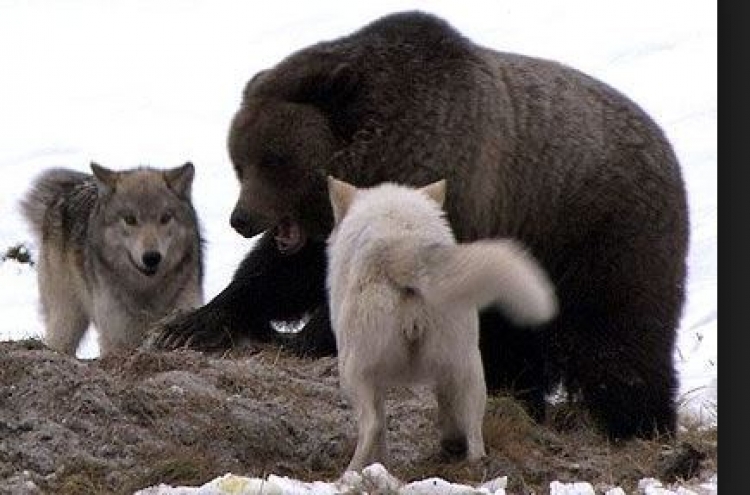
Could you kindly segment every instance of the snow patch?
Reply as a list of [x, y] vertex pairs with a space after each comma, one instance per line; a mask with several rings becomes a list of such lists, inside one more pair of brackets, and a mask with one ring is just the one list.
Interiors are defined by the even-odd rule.
[[[316, 482], [308, 483], [293, 479], [271, 475], [266, 478], [254, 478], [239, 476], [229, 473], [213, 480], [199, 487], [174, 487], [162, 484], [137, 491], [134, 495], [323, 495], [367, 493], [401, 495], [506, 495], [507, 476], [498, 477], [477, 487], [454, 483], [435, 477], [405, 484], [390, 474], [382, 464], [377, 463], [364, 468], [361, 473], [348, 471], [335, 483]], [[658, 480], [651, 478], [641, 479], [638, 484], [638, 493], [645, 495], [716, 495], [718, 491], [716, 475], [709, 482], [700, 484], [697, 491], [680, 486], [672, 488], [666, 487]], [[549, 487], [549, 495], [597, 495], [594, 488], [589, 482], [577, 482], [567, 483], [552, 481]], [[614, 487], [600, 493], [607, 495], [627, 495], [621, 487]]]

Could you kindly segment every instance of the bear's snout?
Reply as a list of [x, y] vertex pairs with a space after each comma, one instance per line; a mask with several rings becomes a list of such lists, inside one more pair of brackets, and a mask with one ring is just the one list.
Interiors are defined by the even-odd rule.
[[235, 208], [232, 213], [230, 219], [230, 224], [238, 233], [247, 238], [252, 237], [260, 233], [264, 230], [259, 224], [259, 222], [255, 221], [252, 217], [246, 210], [239, 208]]

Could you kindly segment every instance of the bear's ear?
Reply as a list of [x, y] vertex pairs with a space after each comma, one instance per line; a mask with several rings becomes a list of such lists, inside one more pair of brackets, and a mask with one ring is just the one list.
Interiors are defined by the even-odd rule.
[[346, 214], [347, 211], [357, 192], [357, 188], [350, 184], [340, 180], [338, 180], [329, 175], [327, 178], [329, 195], [334, 215], [334, 224], [338, 225]]
[[96, 185], [101, 195], [105, 195], [110, 193], [114, 190], [119, 179], [119, 173], [117, 172], [102, 166], [94, 162], [90, 162], [90, 166], [94, 176]]
[[269, 72], [269, 70], [262, 70], [258, 72], [247, 82], [243, 91], [243, 97], [247, 100], [255, 87], [261, 83], [265, 77]]
[[346, 63], [328, 61], [312, 66], [310, 72], [300, 77], [289, 96], [291, 101], [299, 103], [308, 103], [319, 107], [325, 111], [330, 112], [340, 111], [354, 98], [360, 83], [358, 74], [352, 66]]
[[163, 174], [164, 179], [169, 188], [179, 197], [183, 199], [189, 199], [191, 194], [191, 189], [194, 176], [194, 167], [191, 162], [187, 162], [182, 166], [164, 171]]
[[423, 187], [420, 191], [439, 204], [442, 209], [444, 205], [446, 194], [446, 179], [441, 180], [433, 183]]

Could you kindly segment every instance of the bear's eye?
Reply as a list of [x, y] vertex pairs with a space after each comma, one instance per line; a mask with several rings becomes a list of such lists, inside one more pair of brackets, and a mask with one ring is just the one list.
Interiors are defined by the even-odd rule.
[[260, 166], [264, 168], [277, 168], [284, 165], [286, 163], [286, 159], [280, 155], [274, 153], [270, 153], [263, 156], [260, 161]]
[[130, 226], [134, 226], [137, 224], [137, 220], [135, 216], [133, 214], [127, 213], [122, 216], [123, 221], [126, 225]]
[[162, 225], [164, 225], [168, 223], [172, 220], [173, 216], [170, 212], [166, 212], [161, 215], [159, 220]]

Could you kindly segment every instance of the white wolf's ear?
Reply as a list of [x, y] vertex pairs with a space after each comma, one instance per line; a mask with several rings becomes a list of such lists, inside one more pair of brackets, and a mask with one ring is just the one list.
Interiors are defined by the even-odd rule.
[[329, 196], [333, 211], [335, 224], [338, 225], [345, 215], [353, 199], [357, 192], [357, 188], [350, 184], [340, 180], [338, 180], [329, 175], [328, 178], [328, 184]]
[[194, 176], [194, 165], [190, 162], [188, 162], [179, 167], [163, 171], [163, 177], [169, 188], [177, 194], [177, 196], [184, 199], [188, 199], [191, 194], [191, 189]]
[[446, 181], [447, 180], [443, 179], [423, 187], [419, 190], [439, 204], [442, 209], [445, 201], [446, 193]]
[[119, 173], [117, 172], [102, 166], [94, 162], [90, 162], [90, 166], [94, 176], [96, 184], [100, 192], [100, 193], [107, 194], [111, 193], [115, 188], [119, 178]]

